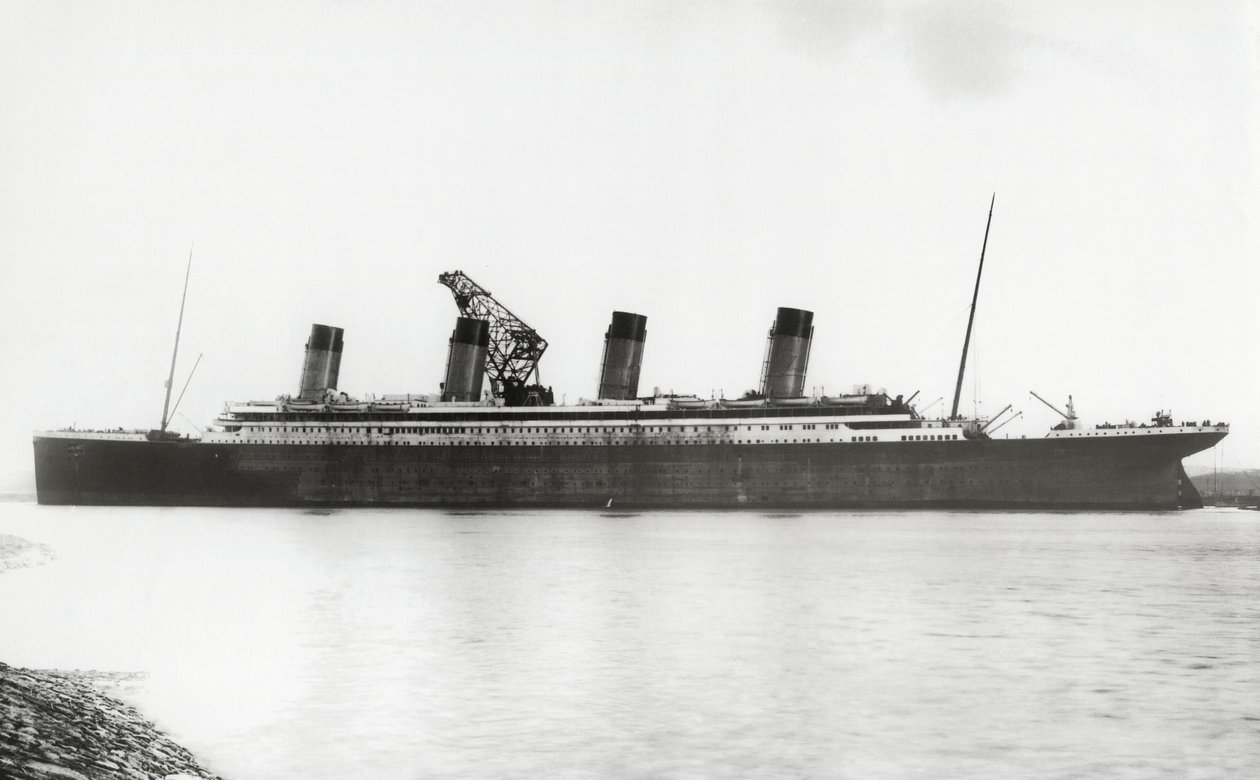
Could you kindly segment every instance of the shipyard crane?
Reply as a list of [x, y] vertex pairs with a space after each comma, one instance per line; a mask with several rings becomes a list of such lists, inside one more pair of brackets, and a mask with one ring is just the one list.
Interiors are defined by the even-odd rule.
[[479, 285], [460, 270], [439, 274], [438, 281], [452, 291], [457, 306], [462, 316], [486, 321], [490, 329], [486, 370], [491, 380], [492, 393], [508, 406], [549, 405], [553, 402], [550, 391], [538, 384], [538, 363], [548, 344], [539, 334], [494, 298], [490, 292]]

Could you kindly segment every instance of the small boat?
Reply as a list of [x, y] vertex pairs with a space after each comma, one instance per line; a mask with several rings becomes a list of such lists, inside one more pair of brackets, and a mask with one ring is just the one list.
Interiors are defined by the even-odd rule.
[[284, 402], [284, 410], [289, 411], [301, 412], [322, 411], [325, 409], [325, 405], [322, 401], [308, 400], [291, 400]]
[[808, 406], [816, 403], [812, 397], [801, 397], [797, 398], [774, 398], [768, 399], [768, 403], [773, 406], [782, 407], [793, 407]]
[[377, 412], [399, 412], [404, 411], [410, 407], [410, 403], [405, 401], [377, 401], [370, 404], [371, 410]]
[[350, 401], [344, 402], [333, 402], [328, 405], [331, 410], [341, 412], [361, 412], [366, 410], [369, 406], [368, 402]]
[[822, 405], [834, 406], [838, 405], [845, 406], [858, 406], [868, 404], [870, 396], [866, 395], [840, 395], [842, 396], [828, 397], [824, 396], [821, 400]]
[[734, 400], [726, 399], [721, 399], [718, 404], [724, 408], [753, 408], [763, 406], [767, 403], [764, 398], [756, 398], [754, 399], [738, 399]]
[[708, 407], [711, 402], [706, 400], [697, 398], [693, 399], [674, 398], [669, 401], [670, 406], [674, 408], [687, 409], [699, 409]]

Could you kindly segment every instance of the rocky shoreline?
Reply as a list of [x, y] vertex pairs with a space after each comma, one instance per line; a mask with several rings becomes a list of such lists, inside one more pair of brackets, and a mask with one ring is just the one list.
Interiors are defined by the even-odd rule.
[[217, 776], [204, 769], [190, 752], [174, 742], [130, 706], [99, 691], [92, 681], [95, 674], [21, 669], [0, 662], [0, 777], [43, 779], [143, 778], [157, 780], [200, 778], [217, 780]]
[[[119, 674], [21, 669], [0, 662], [0, 777], [20, 780], [162, 780], [219, 779], [199, 764], [189, 751], [178, 745], [130, 706], [105, 693], [100, 687], [119, 684]], [[51, 549], [14, 536], [0, 535], [0, 571], [42, 564], [55, 557]]]
[[0, 534], [0, 573], [10, 570], [36, 566], [44, 564], [54, 559], [56, 555], [52, 548], [45, 544], [39, 543], [34, 543], [20, 537], [6, 534]]

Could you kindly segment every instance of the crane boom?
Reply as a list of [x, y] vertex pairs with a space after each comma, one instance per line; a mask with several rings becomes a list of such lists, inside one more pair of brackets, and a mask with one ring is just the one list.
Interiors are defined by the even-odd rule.
[[992, 429], [989, 433], [991, 435], [1004, 426], [1008, 423], [1013, 421], [1017, 419], [1023, 415], [1022, 411], [1014, 413], [1016, 414], [1014, 415]]
[[1066, 405], [1067, 413], [1064, 412], [1039, 395], [1034, 391], [1029, 390], [1031, 395], [1064, 418], [1064, 421], [1054, 426], [1053, 430], [1076, 430], [1081, 426], [1075, 412], [1073, 400], [1071, 395], [1068, 396], [1068, 400]]
[[1035, 392], [1030, 390], [1031, 395], [1038, 400], [1067, 420], [1073, 419], [1073, 416], [1070, 416], [1048, 401]]
[[530, 378], [537, 382], [538, 362], [549, 344], [537, 332], [494, 298], [489, 291], [482, 287], [460, 270], [439, 274], [438, 281], [452, 291], [457, 306], [463, 316], [485, 320], [489, 327], [489, 341], [486, 370], [491, 380], [492, 393], [510, 406], [526, 405], [531, 397], [531, 390], [536, 391], [539, 403], [551, 403], [549, 396], [540, 386], [529, 387]]
[[982, 433], [991, 426], [1008, 411], [1012, 408], [1013, 404], [1009, 404], [1001, 410], [998, 414], [993, 416], [986, 424], [980, 427], [979, 432]]

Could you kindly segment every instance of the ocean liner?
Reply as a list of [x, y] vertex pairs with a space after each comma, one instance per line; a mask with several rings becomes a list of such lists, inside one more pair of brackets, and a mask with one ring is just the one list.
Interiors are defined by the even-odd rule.
[[615, 311], [607, 330], [596, 398], [558, 406], [550, 389], [537, 382], [537, 366], [548, 343], [461, 271], [440, 275], [461, 310], [450, 339], [445, 378], [439, 393], [352, 397], [338, 389], [344, 331], [318, 323], [311, 328], [297, 395], [230, 404], [198, 438], [168, 431], [171, 378], [158, 430], [47, 431], [34, 434], [37, 495], [42, 504], [335, 507], [339, 506], [713, 508], [995, 508], [1170, 509], [1202, 505], [1180, 464], [1183, 457], [1212, 446], [1228, 433], [1228, 426], [1205, 421], [1176, 424], [1162, 412], [1149, 423], [1083, 428], [1069, 403], [1063, 422], [1040, 438], [993, 438], [999, 419], [966, 419], [956, 413], [934, 420], [917, 411], [912, 400], [863, 385], [841, 396], [806, 396], [804, 389], [813, 331], [811, 311], [780, 307], [769, 332], [759, 390], [736, 399], [638, 393], [639, 372], [646, 338], [646, 316]]

